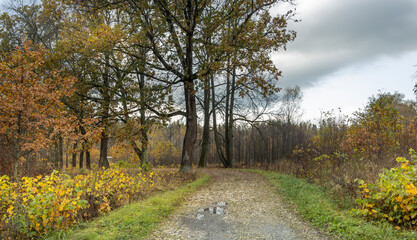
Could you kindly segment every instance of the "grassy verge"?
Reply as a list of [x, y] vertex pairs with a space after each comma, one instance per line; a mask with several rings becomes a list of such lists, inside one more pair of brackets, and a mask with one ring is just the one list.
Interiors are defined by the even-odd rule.
[[400, 230], [400, 231], [395, 230], [393, 226], [387, 223], [374, 223], [368, 222], [351, 214], [348, 209], [340, 209], [335, 201], [330, 197], [328, 192], [323, 187], [308, 183], [304, 180], [287, 175], [283, 175], [278, 173], [259, 170], [252, 170], [264, 176], [266, 180], [272, 184], [294, 208], [300, 215], [311, 222], [315, 226], [333, 234], [342, 239], [403, 239], [417, 239], [417, 232], [413, 231]]
[[177, 189], [154, 196], [146, 200], [124, 206], [114, 211], [91, 222], [85, 223], [70, 231], [56, 234], [49, 239], [75, 239], [79, 240], [86, 239], [141, 239], [146, 236], [156, 227], [158, 223], [169, 215], [181, 202], [184, 198], [197, 189], [208, 182], [210, 178], [208, 175], [204, 175], [195, 181]]

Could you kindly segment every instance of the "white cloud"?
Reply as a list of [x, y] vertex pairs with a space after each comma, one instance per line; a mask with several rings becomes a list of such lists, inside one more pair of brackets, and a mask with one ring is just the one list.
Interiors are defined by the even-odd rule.
[[298, 16], [303, 22], [290, 24], [290, 28], [294, 28], [297, 32], [297, 37], [294, 43], [289, 43], [287, 52], [276, 53], [274, 59], [284, 76], [281, 80], [282, 86], [298, 84], [303, 87], [310, 87], [325, 76], [346, 67], [375, 60], [382, 56], [397, 57], [410, 51], [417, 50], [417, 1], [411, 0], [392, 1], [388, 0], [342, 0], [338, 1], [330, 0], [299, 0], [297, 7]]
[[413, 88], [416, 80], [411, 77], [417, 69], [413, 63], [417, 58], [417, 50], [401, 57], [394, 58], [380, 57], [375, 61], [358, 64], [345, 68], [323, 77], [311, 87], [304, 90], [304, 101], [302, 105], [305, 113], [303, 119], [307, 120], [318, 119], [320, 116], [320, 111], [336, 110], [340, 107], [343, 114], [351, 114], [359, 108], [363, 108], [367, 104], [369, 97], [378, 94], [379, 91], [392, 93], [397, 92], [405, 94], [405, 99], [415, 99]]

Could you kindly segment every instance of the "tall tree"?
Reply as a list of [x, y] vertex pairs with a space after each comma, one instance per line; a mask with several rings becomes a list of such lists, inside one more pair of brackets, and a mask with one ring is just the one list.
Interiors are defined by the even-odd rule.
[[288, 124], [295, 123], [295, 122], [301, 115], [302, 114], [300, 110], [301, 108], [301, 104], [303, 96], [303, 95], [299, 86], [295, 86], [297, 87], [289, 87], [284, 89], [284, 91], [283, 95], [281, 99], [281, 103], [279, 111], [279, 116], [282, 120]]
[[[285, 48], [287, 42], [293, 40], [295, 36], [295, 32], [286, 32], [287, 20], [294, 14], [290, 11], [285, 15], [272, 17], [267, 9], [269, 4], [277, 3], [272, 1], [264, 4], [259, 11], [252, 12], [253, 8], [256, 4], [246, 2], [247, 5], [235, 5], [236, 1], [228, 2], [227, 8], [231, 9], [221, 31], [222, 35], [227, 36], [222, 41], [223, 46], [227, 46], [227, 53], [223, 66], [216, 73], [224, 84], [224, 96], [219, 99], [224, 102], [224, 144], [216, 143], [217, 146], [224, 145], [224, 154], [219, 154], [225, 167], [232, 167], [236, 164], [233, 149], [233, 134], [236, 121], [244, 121], [253, 123], [258, 121], [269, 105], [274, 98], [273, 95], [279, 91], [276, 85], [277, 81], [281, 74], [271, 60], [270, 55], [271, 51]], [[249, 114], [238, 113], [237, 110], [247, 112], [248, 107], [250, 108], [255, 107], [258, 112]], [[247, 17], [253, 13], [256, 17]], [[219, 82], [218, 86], [223, 86]], [[214, 139], [219, 140], [219, 136]], [[258, 103], [263, 102], [261, 106]], [[215, 112], [216, 108], [211, 111]]]
[[47, 50], [37, 45], [32, 44], [29, 42], [24, 42], [23, 46], [18, 48], [2, 57], [0, 64], [0, 72], [2, 72], [0, 87], [0, 97], [2, 103], [0, 107], [1, 116], [0, 127], [0, 133], [6, 137], [14, 146], [13, 156], [14, 162], [14, 177], [17, 179], [19, 160], [23, 157], [32, 152], [48, 147], [54, 137], [59, 135], [62, 132], [68, 132], [70, 122], [67, 117], [62, 103], [60, 99], [71, 94], [74, 78], [70, 77], [62, 77], [57, 69], [52, 69], [48, 66], [53, 66]]
[[[275, 0], [255, 1], [239, 0], [233, 1], [211, 1], [203, 0], [195, 1], [189, 0], [180, 2], [159, 0], [154, 2], [142, 1], [142, 2], [127, 0], [123, 6], [127, 8], [129, 12], [136, 15], [138, 19], [138, 28], [143, 29], [147, 43], [142, 46], [148, 49], [153, 56], [147, 64], [157, 71], [169, 73], [176, 79], [169, 84], [181, 83], [183, 87], [183, 100], [185, 107], [186, 132], [184, 138], [181, 165], [181, 171], [190, 171], [194, 157], [194, 151], [197, 135], [197, 113], [196, 102], [197, 80], [204, 80], [204, 77], [217, 71], [230, 60], [237, 69], [243, 65], [250, 70], [258, 69], [262, 72], [271, 70], [277, 79], [279, 72], [274, 67], [268, 55], [271, 51], [285, 46], [286, 42], [292, 40], [294, 36], [292, 32], [286, 32], [286, 18], [290, 15], [271, 17], [268, 13], [268, 9], [280, 1]], [[241, 78], [235, 83], [245, 86], [256, 84], [266, 92], [273, 92], [274, 87], [266, 82], [259, 71], [257, 75], [251, 71], [253, 78]], [[203, 49], [207, 49], [210, 56], [210, 62], [204, 63], [197, 60]], [[228, 22], [233, 22], [233, 30], [229, 30]], [[242, 61], [238, 61], [243, 55], [247, 56]], [[258, 61], [248, 61], [252, 58], [258, 58]], [[213, 42], [206, 42], [211, 38], [215, 38]], [[240, 50], [238, 54], [231, 54]], [[242, 93], [250, 89], [246, 88]]]

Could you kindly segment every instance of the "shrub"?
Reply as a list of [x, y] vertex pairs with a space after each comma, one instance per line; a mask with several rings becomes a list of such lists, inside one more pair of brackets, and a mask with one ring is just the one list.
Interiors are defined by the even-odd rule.
[[50, 231], [54, 229], [64, 229], [72, 226], [76, 219], [77, 213], [82, 209], [87, 207], [87, 201], [80, 198], [83, 192], [80, 188], [72, 186], [73, 182], [68, 175], [60, 174], [55, 170], [51, 175], [43, 177], [39, 176], [34, 178], [28, 177], [23, 177], [21, 182], [15, 183], [9, 182], [8, 176], [1, 176], [0, 185], [1, 207], [0, 205], [2, 235], [7, 236], [11, 238], [34, 237]]
[[411, 161], [408, 160], [402, 157], [397, 158], [397, 162], [400, 163], [400, 166], [386, 170], [381, 174], [375, 184], [367, 184], [362, 180], [358, 180], [359, 186], [361, 190], [362, 198], [355, 200], [361, 207], [361, 209], [354, 209], [353, 211], [361, 214], [371, 219], [382, 220], [387, 220], [396, 225], [398, 229], [400, 226], [411, 227], [417, 226], [417, 165], [416, 167], [417, 159], [415, 151], [411, 149], [410, 150]]
[[97, 172], [91, 171], [84, 175], [78, 175], [73, 178], [65, 174], [61, 174], [57, 171], [53, 171], [52, 175], [33, 177], [24, 177], [18, 182], [10, 182], [9, 177], [5, 176], [0, 177], [0, 224], [1, 236], [8, 239], [36, 238], [54, 230], [67, 229], [74, 225], [78, 220], [93, 217], [101, 213], [105, 213], [116, 207], [120, 206], [124, 203], [137, 198], [140, 194], [153, 186], [153, 172], [140, 173], [134, 174], [128, 174], [126, 170], [116, 169], [109, 169]]

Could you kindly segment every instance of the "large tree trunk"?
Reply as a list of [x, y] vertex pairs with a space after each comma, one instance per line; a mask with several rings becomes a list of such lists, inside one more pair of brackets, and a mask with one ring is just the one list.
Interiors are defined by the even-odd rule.
[[110, 103], [111, 99], [109, 90], [110, 86], [109, 66], [110, 62], [110, 58], [108, 54], [106, 54], [105, 59], [105, 63], [106, 61], [103, 77], [103, 87], [102, 91], [103, 99], [103, 103], [101, 104], [102, 112], [102, 118], [103, 128], [104, 128], [101, 133], [100, 154], [99, 164], [99, 168], [109, 168], [109, 163], [107, 158], [108, 150], [108, 146], [109, 138], [107, 134], [108, 127], [109, 122], [110, 108]]
[[81, 146], [82, 148], [80, 154], [79, 164], [79, 168], [82, 169], [84, 166], [84, 152], [88, 151], [87, 150], [87, 139], [85, 138], [86, 132], [85, 128], [83, 127], [82, 122], [79, 127], [80, 128], [80, 132], [82, 135], [83, 136], [81, 142]]
[[210, 83], [208, 78], [205, 82], [204, 91], [204, 123], [203, 128], [202, 143], [200, 157], [199, 163], [198, 167], [205, 167], [206, 165], [206, 158], [208, 149], [210, 142], [210, 90]]
[[[142, 149], [139, 158], [140, 159], [142, 168], [146, 168], [149, 166], [148, 151], [148, 132], [147, 128], [142, 126], [141, 133], [142, 134], [141, 139]], [[143, 120], [144, 122], [144, 117], [145, 115], [141, 113], [141, 121]]]
[[83, 148], [80, 152], [79, 161], [79, 168], [82, 169], [83, 168], [84, 160], [84, 152]]
[[196, 99], [195, 99], [193, 83], [191, 82], [186, 82], [184, 85], [185, 98], [186, 110], [186, 130], [183, 143], [182, 155], [181, 162], [180, 171], [187, 172], [192, 169], [192, 163], [194, 159], [194, 146], [196, 142], [197, 132], [197, 122], [196, 103]]
[[[142, 126], [141, 131], [141, 147], [142, 145], [141, 153], [139, 157], [141, 164], [142, 168], [146, 169], [149, 165], [148, 152], [148, 131], [146, 117], [146, 96], [147, 92], [145, 88], [145, 78], [144, 74], [140, 74], [139, 78], [140, 96], [140, 107], [141, 105], [140, 114], [140, 122]], [[142, 54], [144, 59], [146, 59], [146, 55], [147, 51], [146, 49], [142, 49]], [[145, 65], [141, 63], [140, 67], [141, 72], [145, 72]]]
[[100, 150], [99, 168], [109, 168], [109, 164], [107, 156], [108, 150], [108, 146], [109, 138], [104, 129], [102, 133], [101, 132]]
[[192, 22], [196, 19], [192, 19], [194, 9], [193, 2], [194, 1], [188, 0], [185, 9], [186, 15], [188, 19], [186, 19], [187, 24], [189, 28], [187, 30], [185, 42], [184, 74], [183, 82], [184, 86], [184, 91], [186, 110], [186, 130], [184, 138], [181, 162], [180, 171], [187, 172], [192, 169], [192, 164], [194, 160], [194, 146], [196, 142], [197, 134], [197, 120], [196, 101], [194, 89], [193, 62], [193, 41], [194, 29], [192, 29]]
[[86, 167], [87, 169], [91, 169], [91, 159], [89, 150], [87, 148], [86, 153]]
[[230, 156], [229, 139], [230, 141], [229, 134], [229, 130], [230, 130], [229, 126], [229, 122], [230, 118], [229, 119], [230, 110], [229, 112], [230, 103], [231, 89], [230, 91], [231, 86], [230, 81], [230, 60], [228, 60], [227, 72], [226, 81], [226, 94], [225, 113], [225, 144], [224, 142], [225, 152], [226, 168], [230, 167]]
[[225, 125], [226, 131], [226, 140], [225, 142], [227, 165], [228, 168], [232, 168], [235, 167], [235, 161], [233, 151], [234, 147], [233, 142], [233, 134], [234, 112], [234, 101], [236, 76], [235, 67], [233, 66], [231, 83], [230, 84], [230, 92], [228, 92], [230, 99], [228, 102], [228, 108], [225, 110], [228, 111], [226, 115], [226, 127]]
[[[148, 148], [148, 134], [147, 136], [148, 131], [146, 127], [142, 126], [141, 133], [141, 142], [142, 148], [140, 152], [139, 158], [140, 160], [141, 166], [145, 171], [149, 167]], [[142, 119], [142, 112], [141, 114], [141, 122], [144, 118], [144, 116]]]

